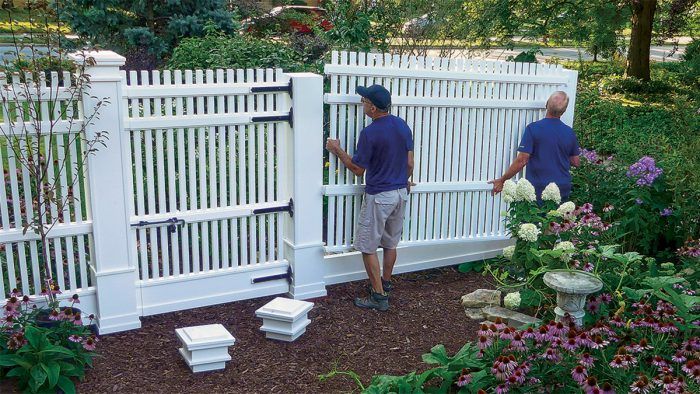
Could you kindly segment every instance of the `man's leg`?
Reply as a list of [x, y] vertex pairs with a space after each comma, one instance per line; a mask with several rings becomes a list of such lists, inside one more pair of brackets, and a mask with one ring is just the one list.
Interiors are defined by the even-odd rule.
[[376, 253], [374, 254], [362, 253], [362, 257], [365, 269], [368, 275], [370, 283], [375, 293], [383, 294], [384, 292], [381, 281], [378, 258]]
[[382, 278], [387, 282], [391, 280], [394, 265], [395, 265], [397, 257], [397, 250], [393, 249], [383, 248], [383, 267]]

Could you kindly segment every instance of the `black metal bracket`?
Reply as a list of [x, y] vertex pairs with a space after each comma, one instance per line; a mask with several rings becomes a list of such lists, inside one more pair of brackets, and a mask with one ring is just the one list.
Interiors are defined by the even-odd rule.
[[179, 228], [177, 227], [185, 224], [185, 220], [174, 217], [172, 218], [160, 221], [155, 221], [151, 222], [147, 221], [140, 221], [137, 223], [131, 224], [131, 227], [142, 227], [146, 226], [164, 224], [168, 224], [168, 229], [172, 234]]
[[287, 272], [285, 273], [273, 275], [262, 277], [252, 278], [251, 281], [254, 284], [270, 281], [282, 279], [286, 279], [288, 283], [290, 283], [291, 285], [292, 279], [292, 271], [291, 266], [287, 266]]
[[254, 209], [253, 212], [254, 215], [261, 214], [279, 212], [285, 212], [285, 211], [289, 213], [290, 217], [294, 217], [294, 206], [293, 199], [290, 199], [289, 203], [286, 205], [275, 207], [264, 208]]
[[288, 115], [272, 116], [254, 116], [250, 119], [253, 123], [262, 122], [266, 122], [287, 121], [293, 128], [293, 108], [290, 108]]
[[281, 92], [287, 92], [291, 98], [292, 94], [292, 80], [290, 79], [289, 83], [285, 86], [265, 86], [251, 87], [251, 93], [260, 93]]

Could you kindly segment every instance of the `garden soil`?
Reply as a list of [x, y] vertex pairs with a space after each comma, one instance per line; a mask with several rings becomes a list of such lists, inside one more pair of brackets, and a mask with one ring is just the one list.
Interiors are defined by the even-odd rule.
[[[328, 296], [313, 300], [315, 305], [308, 315], [312, 322], [300, 338], [290, 343], [266, 339], [260, 329], [261, 319], [255, 317], [254, 311], [274, 298], [270, 297], [242, 301], [142, 318], [142, 329], [102, 336], [98, 345], [99, 357], [78, 386], [78, 393], [332, 393], [360, 391], [352, 379], [342, 374], [321, 382], [319, 376], [334, 371], [354, 370], [366, 386], [375, 374], [397, 375], [428, 368], [420, 357], [437, 344], [444, 344], [449, 354], [454, 354], [466, 341], [474, 340], [479, 322], [468, 319], [460, 304], [460, 297], [478, 288], [491, 288], [482, 275], [475, 273], [463, 274], [451, 267], [399, 275], [394, 278], [395, 289], [391, 295], [389, 312], [380, 312], [356, 308], [352, 302], [355, 296], [366, 294], [367, 280], [328, 286]], [[178, 352], [179, 342], [175, 334], [175, 328], [221, 322], [237, 340], [229, 350], [232, 360], [227, 363], [225, 370], [193, 374]]]

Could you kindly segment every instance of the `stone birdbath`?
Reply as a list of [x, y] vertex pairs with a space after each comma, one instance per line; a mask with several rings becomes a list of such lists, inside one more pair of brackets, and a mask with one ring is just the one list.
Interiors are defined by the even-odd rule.
[[557, 292], [557, 307], [555, 308], [556, 322], [561, 321], [567, 313], [577, 326], [582, 326], [582, 322], [585, 315], [584, 309], [587, 295], [598, 291], [602, 289], [603, 283], [600, 279], [593, 275], [583, 271], [569, 270], [556, 270], [545, 273], [543, 280], [546, 285]]

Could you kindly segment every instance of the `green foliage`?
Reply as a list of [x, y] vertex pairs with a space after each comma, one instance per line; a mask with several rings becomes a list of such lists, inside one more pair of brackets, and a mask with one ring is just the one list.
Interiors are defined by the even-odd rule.
[[204, 37], [184, 39], [175, 49], [166, 66], [171, 69], [205, 69], [228, 68], [268, 68], [277, 67], [291, 72], [300, 71], [317, 70], [314, 63], [306, 63], [303, 56], [284, 43], [275, 41], [245, 36], [230, 36], [211, 34]]
[[162, 2], [135, 0], [124, 1], [118, 0], [67, 0], [65, 4], [65, 10], [62, 14], [62, 20], [69, 24], [74, 32], [83, 38], [118, 51], [125, 51], [133, 47], [146, 48], [150, 54], [159, 57], [175, 46], [183, 38], [201, 36], [205, 34], [205, 24], [214, 23], [221, 32], [234, 32], [237, 27], [235, 14], [227, 9], [227, 2], [223, 0], [177, 0]]
[[75, 386], [71, 378], [84, 379], [85, 367], [92, 364], [92, 357], [89, 353], [82, 351], [76, 346], [68, 347], [52, 342], [51, 330], [32, 326], [27, 326], [23, 333], [28, 343], [14, 353], [0, 353], [0, 367], [9, 368], [6, 376], [15, 378], [18, 383], [18, 387], [25, 392], [34, 393], [60, 389], [65, 393], [75, 393]]
[[[609, 204], [615, 208], [607, 218], [611, 221], [623, 223], [622, 231], [629, 233], [624, 249], [656, 254], [658, 250], [672, 252], [688, 238], [697, 238], [700, 233], [700, 205], [696, 203], [700, 198], [700, 157], [697, 153], [700, 149], [700, 119], [696, 112], [700, 104], [699, 74], [694, 74], [685, 61], [672, 64], [654, 64], [652, 68], [652, 82], [646, 82], [622, 77], [622, 65], [614, 64], [569, 63], [568, 67], [580, 68], [580, 77], [576, 105], [575, 129], [581, 146], [595, 151], [604, 161], [609, 155], [615, 158], [607, 164], [593, 165], [584, 160], [581, 168], [574, 171], [573, 200], [591, 202], [598, 210]], [[644, 156], [652, 156], [663, 170], [663, 177], [642, 196], [640, 188], [630, 189], [624, 186], [630, 184], [625, 176], [626, 168]], [[674, 216], [664, 219], [658, 215], [665, 206], [674, 210]], [[636, 197], [645, 201], [642, 205], [634, 204]]]
[[529, 63], [538, 63], [536, 56], [538, 54], [542, 54], [541, 50], [536, 47], [528, 50], [520, 52], [517, 56], [514, 57], [510, 56], [505, 60], [509, 61]]

